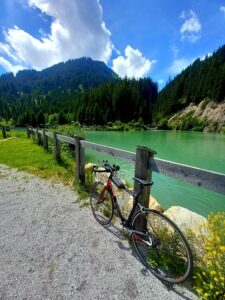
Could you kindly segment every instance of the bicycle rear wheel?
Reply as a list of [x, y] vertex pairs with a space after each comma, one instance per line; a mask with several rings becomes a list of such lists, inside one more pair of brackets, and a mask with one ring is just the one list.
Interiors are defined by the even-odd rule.
[[191, 250], [186, 239], [176, 224], [163, 214], [153, 210], [144, 210], [136, 214], [133, 219], [132, 222], [133, 229], [137, 231], [131, 235], [138, 254], [145, 266], [157, 277], [171, 283], [179, 283], [188, 279], [192, 272], [193, 266], [193, 259]]
[[108, 190], [107, 190], [102, 182], [95, 182], [92, 187], [90, 194], [90, 203], [93, 214], [95, 218], [100, 224], [105, 226], [108, 225], [111, 221], [113, 217], [114, 209], [113, 201], [111, 196]]

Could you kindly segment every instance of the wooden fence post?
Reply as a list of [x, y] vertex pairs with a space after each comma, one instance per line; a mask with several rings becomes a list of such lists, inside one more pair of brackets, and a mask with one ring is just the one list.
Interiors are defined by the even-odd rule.
[[35, 134], [33, 126], [30, 130], [31, 136], [32, 134], [32, 140], [34, 144], [35, 142]]
[[[152, 175], [152, 171], [150, 165], [150, 158], [151, 158], [157, 153], [153, 150], [149, 148], [142, 146], [137, 146], [136, 151], [135, 175], [135, 177], [145, 180], [150, 181], [151, 181]], [[145, 187], [142, 194], [139, 199], [140, 199], [140, 204], [147, 208], [149, 207], [150, 187], [149, 185], [149, 187]], [[135, 191], [139, 191], [139, 184], [135, 181], [134, 186]]]
[[82, 140], [82, 138], [78, 136], [75, 136], [75, 147], [76, 165], [76, 179], [82, 183], [86, 182], [85, 181], [85, 153], [84, 149], [81, 145], [80, 140]]
[[37, 126], [36, 130], [37, 138], [37, 144], [40, 145], [42, 144], [41, 134], [37, 131], [39, 130]]
[[60, 142], [61, 141], [57, 140], [57, 136], [56, 132], [53, 132], [54, 146], [54, 156], [55, 160], [59, 162], [61, 160], [60, 151]]
[[30, 129], [28, 125], [26, 126], [27, 132], [27, 138], [30, 138]]
[[35, 143], [36, 139], [35, 138], [35, 129], [32, 127], [31, 131], [33, 143]]
[[45, 151], [48, 151], [48, 136], [46, 135], [46, 131], [47, 130], [43, 129], [43, 146]]
[[5, 126], [2, 126], [2, 135], [5, 140], [7, 137], [6, 130]]
[[35, 131], [36, 137], [36, 142], [38, 145], [38, 130], [37, 126]]

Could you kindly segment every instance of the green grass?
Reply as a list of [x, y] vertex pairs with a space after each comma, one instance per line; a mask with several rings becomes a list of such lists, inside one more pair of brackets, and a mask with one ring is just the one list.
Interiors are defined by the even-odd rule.
[[42, 178], [49, 178], [57, 182], [62, 182], [70, 185], [74, 184], [75, 172], [75, 162], [71, 159], [62, 154], [62, 161], [58, 164], [54, 159], [52, 153], [48, 153], [44, 152], [43, 148], [33, 143], [32, 139], [26, 139], [26, 132], [22, 131], [10, 131], [12, 132], [7, 132], [9, 137], [16, 137], [18, 138], [0, 141], [0, 163], [16, 168], [20, 170], [28, 172], [38, 176]]
[[[27, 136], [26, 131], [24, 130], [12, 130], [10, 131], [6, 131], [7, 138], [15, 137], [22, 138], [26, 138]], [[2, 140], [3, 139], [2, 130], [0, 127], [0, 140]]]

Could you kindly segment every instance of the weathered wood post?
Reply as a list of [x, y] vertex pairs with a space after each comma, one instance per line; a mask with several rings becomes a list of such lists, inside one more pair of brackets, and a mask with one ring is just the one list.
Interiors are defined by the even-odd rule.
[[[151, 181], [152, 176], [152, 172], [150, 164], [150, 159], [154, 157], [155, 151], [147, 147], [141, 146], [137, 146], [136, 151], [135, 175], [135, 177], [145, 180], [150, 181]], [[149, 207], [150, 187], [150, 186], [143, 188], [143, 192], [140, 198], [140, 204], [147, 208]], [[140, 185], [136, 182], [135, 181], [134, 186], [135, 191], [139, 191]]]
[[6, 130], [5, 126], [2, 126], [2, 135], [5, 140], [7, 137]]
[[36, 141], [35, 134], [35, 130], [32, 126], [31, 131], [33, 143], [37, 142]]
[[36, 127], [35, 132], [36, 138], [36, 142], [38, 145], [38, 127]]
[[28, 125], [26, 126], [27, 134], [27, 138], [30, 138], [30, 129]]
[[40, 145], [42, 144], [41, 135], [41, 133], [39, 133], [39, 130], [37, 126], [36, 130], [37, 140], [37, 144]]
[[85, 154], [83, 146], [82, 148], [80, 141], [84, 138], [78, 137], [80, 136], [75, 136], [75, 147], [76, 165], [76, 179], [82, 183], [86, 182], [85, 181]]
[[48, 151], [49, 150], [48, 145], [48, 136], [46, 135], [46, 131], [47, 130], [43, 129], [43, 147], [45, 151]]
[[57, 133], [55, 132], [53, 132], [54, 148], [54, 156], [55, 160], [59, 162], [61, 160], [60, 151], [60, 142], [57, 138]]

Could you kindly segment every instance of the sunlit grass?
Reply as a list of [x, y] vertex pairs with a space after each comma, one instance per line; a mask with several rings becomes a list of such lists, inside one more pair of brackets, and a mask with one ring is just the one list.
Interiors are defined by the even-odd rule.
[[75, 175], [75, 162], [71, 159], [62, 154], [62, 159], [60, 163], [56, 162], [53, 157], [53, 154], [44, 152], [43, 148], [32, 142], [32, 139], [26, 139], [26, 131], [11, 131], [7, 133], [9, 137], [17, 137], [14, 139], [10, 139], [0, 142], [0, 163], [5, 164], [11, 167], [17, 168], [19, 170], [28, 172], [39, 176], [43, 178], [50, 178], [58, 182], [60, 181], [66, 184], [70, 184], [74, 183]]

